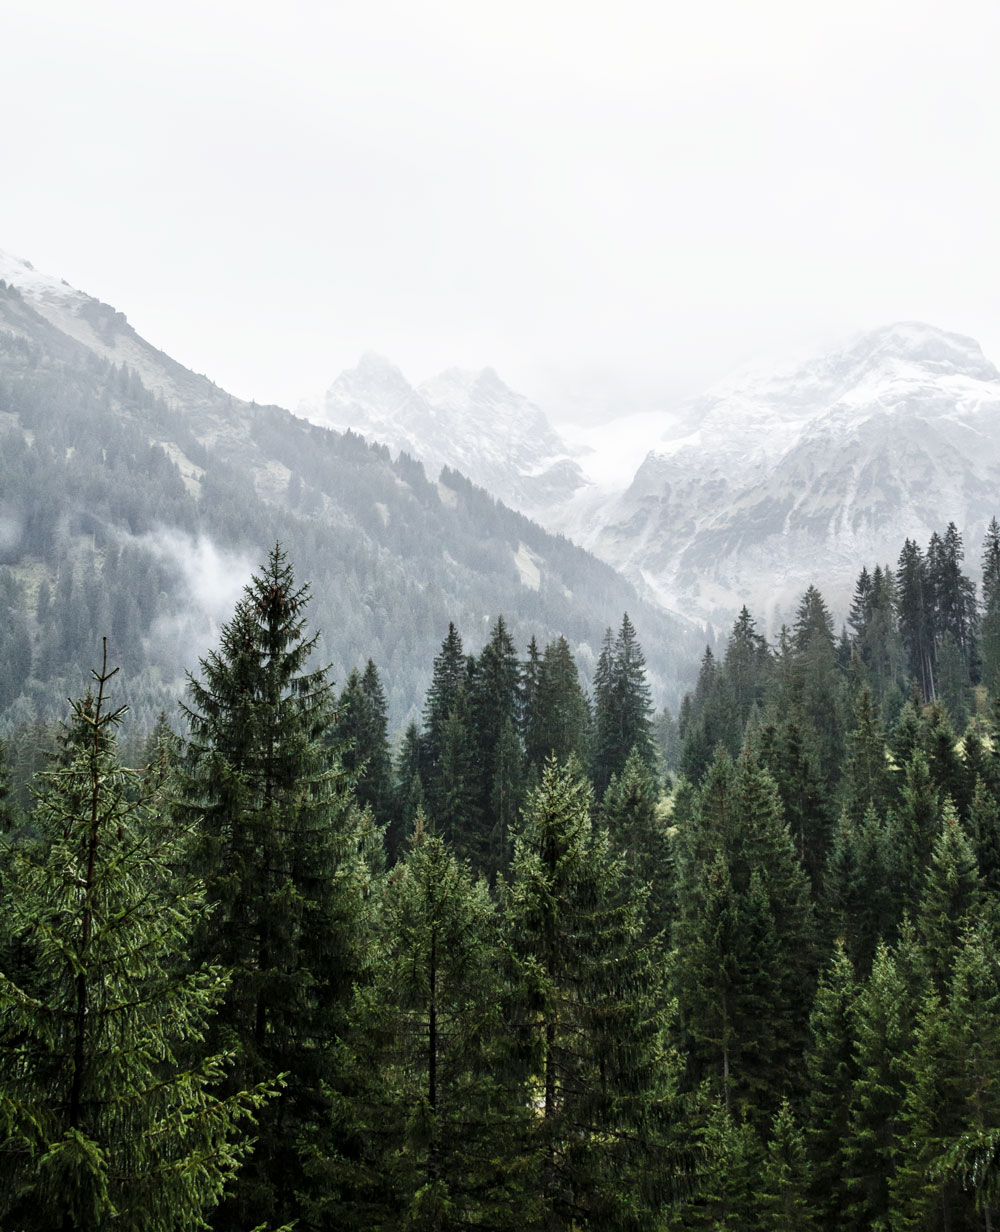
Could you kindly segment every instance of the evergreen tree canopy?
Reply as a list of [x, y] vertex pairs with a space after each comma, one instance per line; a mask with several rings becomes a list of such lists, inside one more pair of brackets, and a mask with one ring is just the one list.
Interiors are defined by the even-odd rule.
[[610, 629], [605, 638], [595, 679], [595, 722], [594, 783], [599, 793], [605, 790], [612, 775], [620, 772], [633, 748], [637, 749], [640, 757], [651, 766], [655, 765], [655, 754], [651, 731], [653, 709], [650, 690], [645, 675], [645, 660], [632, 622], [625, 613], [617, 636], [612, 645]]
[[109, 709], [106, 688], [112, 676], [105, 665], [95, 676], [97, 692], [74, 704], [63, 763], [45, 775], [34, 816], [40, 842], [9, 852], [3, 909], [7, 931], [22, 945], [17, 974], [0, 973], [0, 1220], [5, 1228], [42, 1232], [100, 1232], [107, 1228], [167, 1230], [200, 1228], [250, 1146], [250, 1122], [275, 1089], [274, 1080], [220, 1099], [214, 1088], [232, 1066], [232, 1056], [207, 1049], [205, 1034], [225, 992], [227, 975], [216, 966], [183, 967], [196, 929], [209, 919], [202, 888], [191, 876], [179, 873], [191, 834], [169, 822], [156, 778], [121, 768], [114, 738], [125, 708]]
[[202, 816], [195, 860], [216, 910], [199, 936], [198, 956], [217, 958], [234, 972], [219, 1018], [220, 1036], [238, 1048], [236, 1078], [242, 1085], [281, 1070], [289, 1071], [288, 1088], [263, 1120], [255, 1154], [242, 1171], [235, 1191], [215, 1220], [215, 1227], [242, 1229], [265, 1218], [286, 1219], [296, 1214], [304, 1187], [296, 1138], [301, 1126], [322, 1114], [324, 1085], [337, 1082], [333, 1041], [346, 1028], [350, 997], [365, 967], [364, 934], [376, 833], [358, 809], [328, 736], [333, 717], [332, 688], [324, 669], [306, 670], [317, 639], [304, 634], [308, 587], [298, 587], [282, 549], [275, 547], [261, 573], [253, 577], [221, 635], [221, 648], [202, 661], [203, 680], [190, 679], [191, 705], [185, 707], [191, 730], [184, 797], [188, 811]]

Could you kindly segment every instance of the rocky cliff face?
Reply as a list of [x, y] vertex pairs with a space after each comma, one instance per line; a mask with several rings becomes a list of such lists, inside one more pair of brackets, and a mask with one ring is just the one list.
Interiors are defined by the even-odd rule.
[[396, 367], [380, 356], [368, 354], [352, 369], [340, 375], [323, 397], [299, 408], [313, 421], [341, 430], [351, 429], [398, 452], [403, 451], [422, 462], [429, 474], [437, 475], [444, 466], [457, 470], [513, 508], [531, 516], [562, 505], [587, 483], [580, 467], [539, 408], [504, 384], [492, 368], [474, 372], [454, 368], [413, 387]]

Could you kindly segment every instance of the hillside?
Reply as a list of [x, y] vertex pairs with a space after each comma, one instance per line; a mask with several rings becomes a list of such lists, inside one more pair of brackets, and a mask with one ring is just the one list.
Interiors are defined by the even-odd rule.
[[0, 708], [8, 725], [61, 713], [66, 695], [77, 692], [107, 633], [113, 660], [123, 663], [127, 695], [144, 723], [181, 692], [184, 673], [210, 645], [252, 569], [279, 539], [315, 595], [308, 615], [337, 680], [371, 656], [383, 675], [394, 726], [402, 723], [422, 699], [433, 657], [452, 620], [475, 652], [502, 611], [522, 647], [533, 633], [543, 642], [561, 632], [570, 640], [584, 676], [589, 676], [604, 630], [628, 610], [641, 634], [658, 698], [675, 702], [697, 656], [700, 635], [641, 601], [630, 585], [605, 563], [503, 506], [454, 471], [431, 483], [420, 464], [348, 433], [323, 429], [279, 408], [243, 403], [142, 340], [120, 312], [6, 257], [0, 264], [0, 595], [6, 614], [0, 639]]

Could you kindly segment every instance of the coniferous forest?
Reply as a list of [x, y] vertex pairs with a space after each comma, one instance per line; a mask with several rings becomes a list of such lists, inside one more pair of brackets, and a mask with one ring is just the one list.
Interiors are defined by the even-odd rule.
[[501, 616], [479, 655], [466, 654], [458, 627], [446, 629], [420, 717], [390, 746], [385, 685], [373, 660], [336, 685], [318, 657], [307, 585], [279, 545], [255, 573], [213, 648], [191, 673], [181, 714], [162, 717], [129, 769], [117, 737], [124, 711], [113, 664], [98, 652], [90, 690], [74, 702], [28, 797], [2, 767], [0, 966], [0, 1228], [29, 1232], [140, 1229], [683, 1229], [990, 1231], [1000, 1212], [1000, 527], [992, 523], [983, 548], [981, 594], [967, 577], [958, 529], [903, 546], [896, 563], [861, 569], [846, 626], [839, 634], [820, 591], [812, 587], [772, 644], [744, 608], [719, 656], [706, 650], [697, 684], [676, 715], [654, 712], [638, 633], [627, 614], [607, 632], [588, 696], [565, 638], [518, 648]]

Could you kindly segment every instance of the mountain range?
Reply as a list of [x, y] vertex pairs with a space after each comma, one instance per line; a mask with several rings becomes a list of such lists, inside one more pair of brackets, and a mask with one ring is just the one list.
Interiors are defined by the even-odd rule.
[[863, 334], [835, 352], [732, 379], [676, 405], [579, 431], [551, 426], [542, 410], [505, 386], [494, 373], [448, 373], [413, 388], [387, 361], [367, 357], [304, 411], [323, 421], [351, 425], [373, 439], [412, 450], [432, 472], [436, 466], [481, 466], [476, 480], [624, 572], [643, 593], [667, 609], [725, 628], [745, 602], [770, 631], [789, 618], [808, 584], [820, 586], [834, 610], [844, 614], [861, 564], [893, 563], [906, 537], [922, 542], [954, 520], [974, 553], [989, 520], [998, 510], [1000, 487], [1000, 374], [974, 340], [918, 322], [902, 322]]
[[586, 681], [592, 672], [605, 630], [627, 610], [640, 633], [657, 699], [674, 705], [695, 669], [702, 632], [644, 600], [624, 577], [583, 549], [514, 512], [453, 468], [428, 477], [419, 461], [348, 432], [318, 427], [284, 409], [242, 402], [140, 338], [121, 312], [10, 255], [0, 254], [0, 718], [7, 727], [64, 713], [66, 696], [80, 693], [107, 633], [112, 661], [122, 663], [126, 698], [145, 725], [182, 692], [185, 672], [212, 646], [253, 568], [279, 540], [312, 592], [308, 625], [322, 632], [321, 651], [338, 682], [371, 656], [382, 674], [393, 728], [418, 715], [435, 656], [453, 620], [471, 653], [479, 650], [502, 613], [522, 652], [532, 634], [540, 645], [565, 634]]

